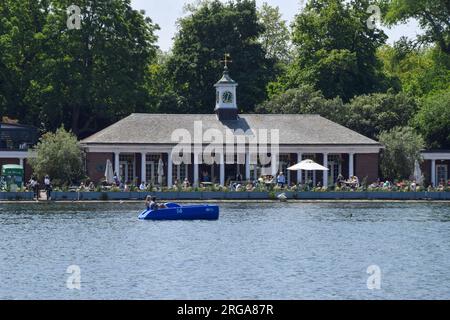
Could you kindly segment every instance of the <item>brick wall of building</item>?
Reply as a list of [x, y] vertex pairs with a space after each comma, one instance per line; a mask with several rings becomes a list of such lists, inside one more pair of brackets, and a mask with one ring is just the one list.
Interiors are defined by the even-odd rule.
[[100, 182], [104, 177], [106, 167], [106, 163], [108, 159], [114, 164], [114, 153], [87, 153], [86, 158], [86, 173], [89, 178], [96, 183]]
[[355, 174], [361, 182], [367, 176], [367, 182], [370, 183], [377, 181], [379, 177], [379, 154], [355, 154]]

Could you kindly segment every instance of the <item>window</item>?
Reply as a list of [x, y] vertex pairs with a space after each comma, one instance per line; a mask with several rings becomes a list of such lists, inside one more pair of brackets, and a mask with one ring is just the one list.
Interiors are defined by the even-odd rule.
[[119, 158], [120, 166], [120, 176], [122, 181], [126, 183], [130, 183], [134, 181], [135, 177], [135, 156], [131, 154], [121, 154]]
[[186, 164], [177, 165], [173, 164], [172, 176], [172, 180], [175, 185], [175, 183], [177, 179], [179, 183], [182, 183], [187, 177], [188, 179], [188, 165]]
[[328, 155], [328, 168], [330, 169], [328, 179], [330, 184], [331, 183], [335, 183], [338, 177], [342, 172], [342, 159], [341, 155]]
[[[305, 183], [312, 180], [315, 185], [315, 171], [310, 171], [302, 170], [302, 181]], [[302, 161], [305, 160], [311, 160], [316, 161], [316, 155], [314, 154], [303, 154], [302, 157]]]
[[448, 166], [446, 165], [442, 165], [436, 165], [437, 181], [436, 181], [438, 185], [441, 181], [442, 181], [446, 182], [448, 179]]
[[146, 182], [151, 184], [153, 185], [157, 184], [158, 180], [158, 175], [157, 171], [159, 162], [160, 156], [159, 154], [150, 154], [146, 155]]

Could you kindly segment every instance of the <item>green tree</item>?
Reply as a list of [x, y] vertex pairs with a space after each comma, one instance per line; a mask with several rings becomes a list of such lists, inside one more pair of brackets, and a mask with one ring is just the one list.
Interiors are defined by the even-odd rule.
[[284, 63], [289, 63], [292, 59], [292, 53], [290, 37], [290, 32], [286, 21], [282, 19], [282, 16], [278, 7], [273, 7], [265, 2], [258, 11], [259, 23], [264, 26], [264, 32], [260, 35], [260, 40], [265, 51], [266, 51], [267, 57], [276, 61]]
[[381, 65], [376, 55], [376, 49], [386, 42], [387, 37], [382, 30], [367, 28], [367, 20], [370, 15], [366, 13], [370, 1], [362, 0], [352, 0], [347, 3], [339, 0], [313, 0], [308, 2], [304, 10], [297, 15], [293, 24], [293, 41], [296, 51], [296, 58], [287, 75], [279, 79], [284, 85], [278, 86], [279, 90], [296, 87], [303, 83], [307, 83], [322, 91], [326, 98], [333, 98], [339, 96], [346, 102], [356, 95], [386, 90], [388, 85], [380, 70]]
[[34, 149], [35, 157], [31, 157], [29, 161], [34, 173], [38, 178], [42, 179], [45, 175], [49, 175], [55, 185], [67, 185], [76, 182], [84, 176], [83, 164], [84, 154], [75, 135], [61, 127], [54, 133], [47, 133], [43, 135]]
[[450, 2], [447, 0], [422, 0], [418, 1], [410, 0], [379, 0], [380, 4], [385, 8], [386, 13], [384, 17], [385, 22], [390, 25], [394, 25], [400, 23], [404, 23], [411, 19], [416, 19], [425, 31], [423, 35], [418, 36], [418, 40], [421, 42], [430, 43], [436, 43], [443, 52], [450, 54]]
[[415, 163], [417, 161], [421, 162], [421, 151], [424, 147], [424, 143], [423, 138], [419, 135], [410, 127], [397, 127], [388, 131], [384, 131], [379, 135], [379, 140], [385, 147], [381, 155], [381, 160], [380, 165], [383, 176], [387, 179], [409, 179], [412, 174], [413, 176]]
[[387, 45], [380, 48], [377, 54], [383, 64], [384, 71], [386, 75], [398, 81], [397, 90], [401, 88], [405, 92], [419, 98], [432, 92], [450, 88], [450, 55], [445, 54], [438, 47], [425, 47], [419, 48], [412, 43], [412, 41], [406, 39], [402, 39], [391, 46]]
[[266, 85], [272, 78], [274, 62], [266, 57], [266, 53], [258, 40], [265, 29], [258, 21], [255, 0], [236, 0], [224, 4], [217, 0], [201, 2], [198, 6], [189, 7], [189, 15], [179, 20], [179, 30], [175, 38], [173, 51], [168, 63], [168, 73], [171, 77], [174, 90], [177, 96], [186, 98], [190, 113], [211, 113], [214, 108], [215, 95], [213, 84], [217, 82], [222, 74], [223, 68], [220, 62], [226, 53], [230, 53], [233, 63], [229, 66], [231, 75], [239, 84], [239, 91], [238, 106], [243, 111], [251, 111], [259, 103], [266, 99]]
[[414, 122], [416, 128], [424, 137], [428, 148], [437, 148], [450, 149], [450, 90], [446, 91], [437, 92], [422, 99], [419, 110], [415, 117]]
[[10, 0], [2, 0], [6, 5], [0, 5], [0, 21], [7, 27], [0, 31], [0, 45], [2, 52], [0, 63], [1, 91], [5, 101], [8, 115], [18, 118], [21, 122], [35, 125], [50, 131], [59, 127], [62, 123], [80, 137], [86, 136], [134, 111], [145, 111], [149, 100], [145, 82], [148, 66], [156, 56], [155, 35], [156, 25], [142, 13], [131, 8], [130, 0], [78, 0], [77, 4], [81, 9], [82, 17], [81, 30], [69, 30], [67, 26], [68, 15], [67, 8], [74, 3], [69, 0], [18, 1]]
[[7, 115], [12, 118], [20, 120], [25, 123], [33, 123], [39, 113], [37, 105], [30, 104], [27, 98], [31, 90], [31, 84], [36, 75], [39, 64], [39, 56], [42, 51], [42, 42], [37, 36], [44, 28], [49, 10], [49, 5], [50, 1], [45, 1], [25, 0], [21, 1], [9, 0], [0, 0], [0, 111], [2, 115]]
[[397, 94], [389, 92], [387, 93], [380, 93], [358, 96], [353, 99], [346, 105], [347, 109], [345, 123], [347, 127], [371, 138], [375, 138], [383, 131], [387, 131], [398, 126], [407, 126], [417, 110], [417, 105], [414, 98], [404, 93]]
[[286, 92], [273, 97], [271, 100], [265, 102], [257, 107], [256, 112], [261, 113], [288, 114], [318, 114], [328, 119], [341, 123], [345, 120], [345, 112], [344, 105], [341, 99], [337, 98], [330, 100], [324, 98], [321, 92], [316, 90], [312, 86], [304, 85], [299, 88], [286, 90]]

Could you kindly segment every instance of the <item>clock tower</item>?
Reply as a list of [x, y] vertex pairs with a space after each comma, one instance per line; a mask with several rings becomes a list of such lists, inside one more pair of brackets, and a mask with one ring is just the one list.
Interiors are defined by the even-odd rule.
[[227, 64], [232, 61], [228, 60], [229, 55], [226, 54], [224, 62], [225, 64], [223, 75], [221, 79], [214, 85], [216, 89], [216, 102], [215, 111], [220, 121], [225, 120], [237, 120], [238, 116], [238, 111], [236, 99], [236, 89], [238, 85], [229, 75], [229, 72]]

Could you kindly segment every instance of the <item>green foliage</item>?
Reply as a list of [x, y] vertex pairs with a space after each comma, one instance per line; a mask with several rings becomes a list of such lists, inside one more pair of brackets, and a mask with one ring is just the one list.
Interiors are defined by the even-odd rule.
[[345, 114], [344, 104], [341, 99], [337, 98], [330, 100], [324, 98], [321, 92], [316, 90], [312, 86], [304, 85], [297, 89], [291, 89], [282, 94], [276, 96], [257, 107], [256, 112], [261, 113], [288, 114], [318, 114], [333, 121], [342, 122]]
[[423, 138], [419, 135], [411, 127], [397, 127], [391, 130], [382, 132], [379, 137], [379, 141], [385, 146], [385, 150], [382, 152], [380, 165], [383, 176], [389, 179], [396, 179], [400, 180], [405, 179], [409, 179], [414, 172], [415, 161], [421, 161], [421, 151], [424, 147], [424, 143]]
[[391, 92], [386, 93], [379, 93], [367, 95], [362, 95], [354, 98], [347, 106], [346, 117], [344, 123], [347, 127], [371, 138], [376, 138], [382, 131], [386, 131], [398, 126], [407, 126], [417, 110], [417, 106], [414, 98], [404, 93], [395, 94]]
[[266, 3], [264, 3], [258, 11], [259, 23], [264, 26], [264, 31], [260, 37], [260, 41], [266, 53], [267, 57], [281, 63], [289, 63], [292, 59], [290, 32], [286, 21], [282, 19], [282, 16], [278, 7], [273, 7]]
[[431, 148], [437, 148], [450, 149], [450, 90], [437, 92], [423, 99], [420, 104], [420, 109], [414, 119], [414, 124], [417, 129], [424, 137], [428, 147]]
[[297, 16], [293, 25], [293, 42], [296, 49], [296, 56], [295, 63], [291, 65], [286, 76], [279, 79], [282, 83], [281, 89], [293, 88], [305, 83], [313, 85], [316, 89], [321, 90], [326, 98], [333, 98], [339, 96], [346, 102], [356, 95], [386, 90], [386, 80], [379, 71], [380, 63], [376, 56], [376, 51], [385, 41], [387, 37], [382, 30], [367, 28], [366, 22], [369, 16], [366, 12], [370, 2], [363, 0], [354, 0], [347, 3], [337, 0], [314, 0], [308, 2], [304, 11]]
[[397, 78], [399, 82], [399, 87], [405, 92], [413, 95], [417, 97], [421, 97], [431, 92], [450, 88], [450, 56], [444, 53], [436, 47], [426, 48], [418, 48], [409, 40], [403, 38], [392, 46], [385, 46], [379, 49], [377, 56], [383, 61], [383, 68], [385, 73], [388, 77]]
[[239, 106], [242, 111], [252, 111], [255, 106], [266, 98], [266, 84], [273, 79], [272, 75], [274, 62], [266, 57], [266, 53], [258, 40], [264, 31], [263, 27], [258, 21], [255, 0], [236, 0], [224, 4], [217, 0], [201, 2], [198, 6], [189, 8], [189, 15], [179, 20], [179, 31], [175, 38], [173, 51], [167, 65], [168, 71], [176, 96], [184, 97], [189, 107], [188, 112], [193, 113], [211, 113], [214, 108], [215, 94], [213, 86], [219, 79], [223, 69], [220, 62], [224, 57], [224, 53], [230, 53], [233, 63], [229, 66], [231, 75], [239, 84]]
[[80, 146], [75, 135], [67, 131], [63, 128], [59, 128], [55, 133], [48, 133], [44, 134], [34, 149], [35, 157], [30, 158], [29, 161], [34, 173], [39, 179], [43, 179], [45, 175], [49, 175], [55, 185], [69, 185], [83, 178], [84, 172], [84, 167], [83, 163], [84, 155], [83, 151]]
[[38, 126], [45, 130], [54, 130], [63, 124], [79, 136], [86, 136], [134, 111], [144, 111], [148, 98], [145, 82], [148, 63], [155, 59], [156, 49], [154, 44], [157, 39], [153, 32], [158, 28], [141, 13], [132, 9], [129, 0], [78, 0], [76, 4], [81, 8], [83, 17], [80, 30], [69, 30], [67, 26], [67, 9], [73, 2], [66, 0], [50, 0], [44, 1], [26, 0], [22, 1], [4, 0], [0, 8], [0, 22], [6, 26], [0, 29], [0, 91], [4, 97], [0, 101], [6, 101], [2, 107], [7, 114], [24, 122]]
[[424, 34], [418, 37], [419, 42], [426, 43], [436, 43], [442, 51], [450, 55], [450, 2], [446, 0], [381, 0], [379, 1], [386, 13], [384, 19], [389, 25], [393, 25], [406, 22], [411, 19], [417, 19], [421, 27], [421, 28], [425, 30]]

